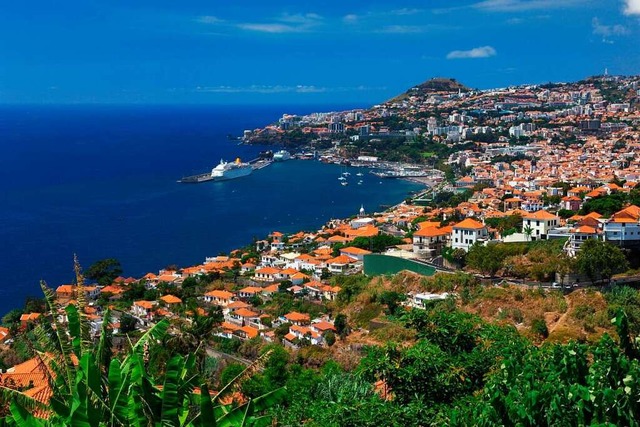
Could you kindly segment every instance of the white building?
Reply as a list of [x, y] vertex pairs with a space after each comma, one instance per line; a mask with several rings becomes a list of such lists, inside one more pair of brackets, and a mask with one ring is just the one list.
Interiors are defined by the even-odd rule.
[[603, 227], [604, 240], [622, 246], [626, 244], [636, 244], [640, 242], [640, 207], [633, 205], [615, 213], [610, 219], [605, 220]]
[[525, 231], [529, 227], [531, 230], [531, 240], [537, 240], [546, 239], [549, 230], [558, 226], [560, 219], [559, 217], [544, 210], [539, 210], [539, 211], [525, 215], [523, 218], [523, 232], [528, 235]]
[[472, 245], [479, 241], [486, 241], [488, 238], [488, 229], [480, 222], [471, 218], [466, 218], [465, 220], [453, 226], [452, 238], [451, 243], [452, 248], [456, 249], [459, 248], [468, 251]]

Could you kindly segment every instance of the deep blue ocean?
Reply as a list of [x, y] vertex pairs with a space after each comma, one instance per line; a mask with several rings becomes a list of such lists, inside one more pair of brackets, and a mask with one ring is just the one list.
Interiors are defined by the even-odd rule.
[[348, 187], [339, 186], [340, 167], [312, 161], [291, 161], [274, 164], [245, 177], [231, 181], [190, 185], [175, 182], [181, 176], [208, 171], [222, 159], [250, 160], [266, 147], [243, 146], [227, 138], [228, 134], [241, 135], [244, 129], [254, 129], [275, 121], [284, 113], [304, 113], [342, 109], [350, 106], [257, 106], [253, 107], [191, 106], [86, 106], [1, 106], [0, 112], [0, 315], [23, 304], [26, 296], [41, 296], [39, 282], [42, 278], [52, 287], [73, 281], [73, 253], [77, 254], [85, 268], [98, 259], [111, 257], [120, 260], [126, 276], [139, 277], [149, 271], [154, 272], [170, 264], [185, 266], [203, 262], [204, 258], [242, 246], [275, 230], [286, 232], [316, 229], [331, 218], [347, 217], [358, 212], [362, 203], [368, 212], [399, 202], [419, 186], [404, 181], [380, 180], [366, 173], [362, 185], [357, 185], [354, 170]]

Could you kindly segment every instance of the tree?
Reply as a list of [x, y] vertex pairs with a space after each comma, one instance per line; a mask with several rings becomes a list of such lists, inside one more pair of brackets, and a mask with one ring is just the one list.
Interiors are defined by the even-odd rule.
[[348, 328], [347, 319], [346, 315], [345, 315], [341, 313], [335, 317], [334, 322], [334, 326], [336, 329], [336, 331], [341, 338], [344, 338], [348, 333]]
[[283, 323], [278, 326], [275, 330], [274, 332], [277, 338], [281, 340], [283, 340], [285, 335], [289, 334], [289, 329], [291, 325], [291, 323], [286, 322], [288, 323]]
[[46, 301], [42, 298], [37, 298], [32, 296], [28, 296], [25, 300], [25, 307], [24, 311], [28, 313], [33, 312], [43, 313], [46, 309]]
[[595, 239], [589, 239], [581, 245], [577, 258], [576, 264], [579, 271], [584, 274], [590, 279], [592, 283], [599, 279], [605, 280], [609, 285], [612, 275], [626, 271], [629, 267], [629, 264], [621, 250], [617, 247], [611, 244]]
[[293, 284], [292, 282], [288, 280], [284, 280], [278, 284], [278, 291], [281, 292], [286, 292]]
[[108, 258], [96, 262], [89, 267], [85, 274], [85, 277], [96, 281], [101, 285], [106, 286], [110, 284], [123, 272], [119, 261], [113, 258]]
[[197, 369], [204, 369], [204, 363], [206, 359], [206, 344], [210, 338], [214, 329], [221, 324], [224, 318], [220, 306], [212, 306], [207, 314], [201, 315], [197, 306], [193, 303], [186, 308], [191, 312], [190, 321], [183, 321], [179, 323], [179, 327], [174, 329], [173, 334], [167, 334], [164, 341], [163, 349], [168, 352], [168, 356], [175, 354], [187, 355], [194, 355]]
[[556, 271], [560, 277], [560, 282], [562, 286], [564, 286], [566, 277], [570, 274], [575, 271], [576, 267], [576, 259], [567, 255], [564, 251], [562, 254], [558, 256], [556, 267]]
[[230, 383], [232, 380], [243, 372], [245, 368], [242, 364], [236, 363], [230, 363], [223, 369], [220, 375], [220, 384], [222, 385]]
[[610, 216], [621, 209], [627, 201], [627, 195], [624, 193], [613, 193], [611, 194], [593, 198], [584, 203], [580, 211], [581, 214], [587, 214], [593, 212], [597, 212], [604, 216]]
[[125, 334], [134, 331], [136, 328], [137, 320], [132, 316], [126, 313], [121, 316], [120, 321], [120, 332]]
[[568, 425], [636, 425], [640, 415], [640, 389], [637, 385], [640, 378], [639, 364], [623, 353], [609, 335], [605, 334], [597, 344], [592, 347], [574, 342], [564, 345], [530, 346], [527, 351], [517, 355], [504, 353], [504, 358], [477, 398], [455, 409], [448, 424], [455, 426], [478, 425], [535, 426]]
[[352, 246], [372, 251], [373, 252], [383, 252], [389, 247], [404, 243], [401, 238], [385, 234], [380, 234], [372, 237], [358, 237], [354, 239], [351, 243]]
[[566, 209], [560, 209], [557, 213], [557, 214], [560, 218], [567, 219], [575, 215], [575, 211], [570, 210]]
[[527, 240], [528, 241], [530, 241], [533, 233], [533, 228], [529, 225], [527, 225], [523, 227], [523, 233], [524, 233]]
[[2, 324], [7, 327], [11, 328], [13, 326], [17, 326], [20, 322], [20, 318], [23, 313], [23, 309], [14, 309], [6, 313], [2, 318]]
[[504, 259], [501, 253], [498, 249], [497, 245], [487, 245], [487, 246], [477, 243], [472, 245], [466, 257], [466, 264], [470, 267], [479, 271], [483, 274], [493, 276], [502, 267], [503, 259]]
[[330, 331], [326, 333], [324, 337], [326, 344], [330, 347], [334, 345], [336, 340], [336, 338], [335, 334], [331, 331]]
[[400, 306], [399, 303], [405, 300], [407, 298], [404, 294], [393, 291], [383, 291], [380, 295], [378, 300], [382, 304], [387, 305], [387, 314], [391, 316], [395, 316]]

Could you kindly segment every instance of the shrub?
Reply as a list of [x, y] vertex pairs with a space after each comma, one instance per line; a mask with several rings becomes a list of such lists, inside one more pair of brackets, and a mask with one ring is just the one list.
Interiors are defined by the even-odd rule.
[[575, 307], [574, 311], [573, 311], [572, 315], [575, 319], [582, 320], [590, 316], [594, 315], [596, 311], [593, 307], [586, 305], [582, 304]]
[[369, 304], [365, 304], [359, 311], [354, 314], [353, 319], [354, 323], [361, 327], [368, 327], [369, 322], [381, 314], [383, 310], [381, 305], [376, 303], [371, 303]]
[[524, 320], [524, 316], [523, 312], [520, 309], [516, 308], [512, 308], [510, 312], [510, 316], [513, 320], [514, 322], [518, 323], [522, 323]]
[[532, 320], [531, 327], [531, 331], [536, 334], [542, 336], [540, 337], [547, 338], [549, 335], [549, 331], [546, 324], [545, 320], [540, 318], [537, 318]]

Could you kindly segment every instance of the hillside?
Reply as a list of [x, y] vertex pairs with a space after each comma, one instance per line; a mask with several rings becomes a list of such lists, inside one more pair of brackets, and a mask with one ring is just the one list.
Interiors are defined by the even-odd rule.
[[435, 77], [410, 88], [405, 92], [389, 100], [388, 102], [395, 102], [400, 101], [410, 96], [416, 96], [423, 97], [437, 93], [448, 93], [467, 92], [471, 90], [471, 89], [452, 78]]
[[[533, 288], [529, 289], [511, 285], [483, 285], [470, 276], [464, 274], [448, 275], [438, 275], [428, 278], [409, 272], [403, 272], [391, 279], [374, 278], [367, 287], [345, 307], [343, 312], [348, 315], [350, 322], [354, 325], [370, 331], [370, 333], [360, 331], [348, 337], [348, 344], [383, 344], [388, 340], [409, 343], [415, 339], [415, 334], [385, 316], [385, 305], [379, 299], [384, 292], [431, 292], [435, 293], [454, 292], [459, 295], [455, 303], [459, 310], [478, 316], [486, 322], [514, 326], [522, 334], [539, 343], [544, 341], [566, 343], [572, 340], [591, 342], [597, 342], [604, 333], [615, 334], [614, 329], [610, 321], [610, 305], [603, 294], [597, 290], [580, 289], [564, 295], [559, 291], [550, 291]], [[534, 331], [536, 323], [543, 321], [548, 331], [548, 337], [541, 337]]]

